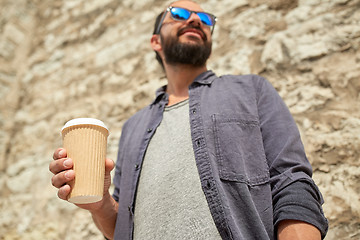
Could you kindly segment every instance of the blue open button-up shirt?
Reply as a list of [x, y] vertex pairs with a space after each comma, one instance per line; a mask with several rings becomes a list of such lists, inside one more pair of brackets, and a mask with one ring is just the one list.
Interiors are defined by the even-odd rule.
[[[312, 170], [306, 156], [297, 127], [288, 109], [276, 91], [266, 79], [255, 75], [237, 76], [229, 75], [218, 77], [210, 70], [199, 75], [189, 87], [189, 110], [191, 133], [195, 158], [203, 190], [213, 219], [222, 239], [275, 239], [277, 225], [281, 220], [292, 219], [307, 222], [317, 227], [324, 238], [328, 225], [321, 206], [323, 200], [321, 194], [311, 178]], [[161, 120], [164, 108], [168, 100], [164, 87], [157, 91], [156, 98], [152, 104], [138, 112], [124, 124], [120, 141], [118, 157], [114, 179], [115, 190], [113, 195], [119, 206], [114, 239], [132, 239], [136, 190], [145, 153], [150, 140]]]

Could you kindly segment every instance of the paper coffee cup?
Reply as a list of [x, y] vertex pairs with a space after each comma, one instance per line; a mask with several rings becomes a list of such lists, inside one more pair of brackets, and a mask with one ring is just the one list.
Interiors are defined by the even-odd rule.
[[69, 183], [72, 189], [68, 201], [74, 203], [78, 204], [93, 203], [101, 200], [103, 196], [104, 186], [105, 162], [107, 147], [107, 138], [109, 134], [108, 129], [102, 121], [91, 118], [79, 118], [68, 121], [61, 130], [63, 142], [63, 146], [67, 151], [67, 156], [72, 159], [74, 164], [73, 168], [75, 172], [75, 180]]

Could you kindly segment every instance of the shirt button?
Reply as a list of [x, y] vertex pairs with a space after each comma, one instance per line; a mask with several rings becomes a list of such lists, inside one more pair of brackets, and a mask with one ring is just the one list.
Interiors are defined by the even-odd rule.
[[147, 131], [147, 133], [151, 133], [152, 132], [152, 128], [148, 128]]
[[208, 180], [206, 183], [207, 190], [208, 189], [212, 188], [211, 187], [211, 182]]
[[136, 164], [135, 166], [135, 170], [139, 170], [139, 164]]
[[196, 109], [192, 109], [192, 114], [196, 114]]

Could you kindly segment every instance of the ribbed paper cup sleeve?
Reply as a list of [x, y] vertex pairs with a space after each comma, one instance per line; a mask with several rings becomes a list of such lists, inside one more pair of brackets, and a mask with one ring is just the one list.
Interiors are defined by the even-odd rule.
[[110, 132], [103, 122], [97, 119], [89, 118], [79, 118], [68, 121], [61, 130], [64, 148], [67, 150], [68, 157], [72, 159], [74, 164], [75, 180], [69, 183], [72, 189], [68, 200], [73, 203], [80, 204], [90, 203], [99, 201], [103, 198], [105, 167], [105, 162], [107, 147], [107, 138]]

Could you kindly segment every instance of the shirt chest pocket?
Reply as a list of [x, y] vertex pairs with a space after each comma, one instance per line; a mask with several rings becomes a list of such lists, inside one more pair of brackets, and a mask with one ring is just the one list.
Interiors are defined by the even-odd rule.
[[269, 182], [269, 168], [267, 164], [263, 145], [261, 132], [258, 119], [254, 116], [250, 115], [234, 115], [228, 116], [217, 114], [212, 116], [214, 131], [216, 155], [218, 163], [220, 178], [223, 180], [241, 182], [245, 183], [251, 186], [263, 184]]

